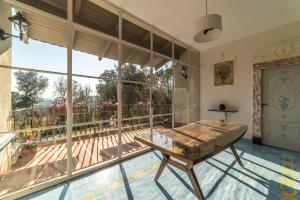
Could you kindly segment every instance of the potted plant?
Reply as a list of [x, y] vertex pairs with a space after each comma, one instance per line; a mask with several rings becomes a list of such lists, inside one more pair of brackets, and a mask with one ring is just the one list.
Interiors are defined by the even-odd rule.
[[31, 139], [33, 138], [28, 138], [30, 139], [27, 139], [25, 143], [23, 145], [22, 149], [20, 153], [22, 157], [30, 157], [35, 155], [37, 150], [37, 142], [33, 140]]

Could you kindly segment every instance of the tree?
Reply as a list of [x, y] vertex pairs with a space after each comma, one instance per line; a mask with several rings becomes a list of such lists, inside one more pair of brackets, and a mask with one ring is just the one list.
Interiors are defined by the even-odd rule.
[[[77, 103], [81, 101], [85, 101], [85, 97], [86, 98], [84, 95], [88, 92], [89, 93], [91, 92], [91, 88], [90, 87], [86, 88], [87, 86], [84, 89], [78, 81], [74, 80], [72, 82], [72, 101], [75, 103]], [[67, 80], [62, 76], [60, 76], [54, 83], [54, 95], [61, 100], [63, 100], [66, 98], [67, 92]], [[87, 91], [84, 91], [85, 90]]]
[[79, 94], [80, 96], [80, 91], [81, 85], [78, 81], [74, 80], [72, 82], [72, 99], [73, 103], [76, 103], [80, 101], [79, 96], [80, 98]]
[[[153, 103], [156, 104], [155, 108], [155, 112], [159, 114], [166, 113], [170, 112], [172, 99], [171, 94], [172, 68], [163, 68], [154, 74], [153, 85]], [[135, 108], [140, 102], [146, 104], [150, 101], [149, 93], [149, 89], [147, 85], [125, 82], [123, 82], [122, 93], [122, 99], [123, 113], [125, 113], [126, 117], [131, 117], [136, 114], [140, 115], [144, 115], [147, 109], [146, 110], [139, 107]], [[117, 102], [117, 85], [116, 81], [118, 77], [117, 74], [117, 66], [115, 69], [105, 70], [100, 76], [99, 84], [96, 86], [97, 90], [98, 102], [100, 103], [106, 101], [106, 102], [115, 103]], [[123, 80], [136, 81], [144, 83], [149, 83], [150, 77], [150, 70], [140, 68], [136, 65], [131, 64], [127, 64], [122, 67], [122, 76]]]
[[33, 107], [34, 103], [37, 103], [37, 98], [38, 100], [39, 95], [41, 95], [48, 86], [48, 78], [41, 76], [42, 75], [39, 76], [37, 72], [29, 71], [30, 72], [25, 72], [19, 71], [14, 74], [16, 78], [17, 88], [19, 90], [21, 98], [24, 103], [25, 108], [32, 107]]
[[117, 86], [116, 81], [117, 77], [117, 73], [116, 71], [112, 69], [113, 70], [105, 70], [100, 76], [99, 83], [96, 87], [98, 97], [100, 101], [104, 101], [114, 103], [118, 102], [117, 101]]
[[[33, 121], [35, 113], [33, 107], [34, 104], [37, 103], [37, 100], [39, 97], [44, 91], [48, 86], [48, 80], [47, 78], [40, 75], [36, 72], [31, 71], [27, 72], [19, 71], [14, 73], [15, 77], [16, 77], [17, 89], [19, 90], [19, 94], [18, 95], [14, 95], [13, 98], [17, 98], [22, 99], [16, 103], [16, 107], [25, 108], [26, 108], [25, 113], [27, 113], [27, 108], [31, 107], [31, 114], [29, 112], [28, 115], [31, 115], [31, 120], [29, 122], [32, 128], [33, 124]], [[24, 118], [28, 119], [27, 117]], [[27, 114], [24, 115], [27, 116]]]
[[154, 86], [153, 91], [153, 95], [154, 113], [156, 114], [160, 114], [167, 113], [171, 112], [172, 96], [172, 68], [167, 68], [166, 64], [164, 68], [163, 66], [159, 71], [155, 72], [153, 80], [153, 84]]
[[53, 92], [55, 96], [57, 96], [60, 100], [64, 100], [66, 96], [67, 88], [67, 80], [62, 76], [60, 76], [54, 83], [54, 92]]
[[18, 106], [19, 108], [19, 103], [21, 100], [21, 95], [17, 92], [11, 92], [11, 99], [12, 109], [15, 110]]
[[[142, 114], [145, 111], [139, 110], [134, 110], [135, 105], [136, 105], [141, 101], [145, 102], [149, 100], [149, 90], [145, 89], [145, 85], [132, 83], [123, 82], [122, 102], [123, 106], [123, 113], [125, 113], [127, 117], [133, 116], [134, 112], [138, 112]], [[100, 76], [99, 84], [96, 86], [97, 90], [97, 94], [99, 101], [98, 101], [101, 105], [101, 102], [109, 102], [113, 104], [117, 103], [117, 68], [115, 65], [115, 69], [105, 70]], [[135, 65], [129, 64], [123, 65], [122, 72], [123, 80], [127, 80], [143, 82], [145, 83], [149, 81], [150, 70], [142, 70]]]
[[91, 95], [90, 94], [92, 91], [91, 87], [86, 85], [87, 86], [80, 86], [78, 94], [78, 99], [80, 102], [84, 102], [86, 106], [87, 105], [88, 105], [91, 98]]

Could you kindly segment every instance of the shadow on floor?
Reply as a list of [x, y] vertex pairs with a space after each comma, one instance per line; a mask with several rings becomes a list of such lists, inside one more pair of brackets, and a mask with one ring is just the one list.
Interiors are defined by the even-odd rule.
[[266, 200], [296, 200], [300, 199], [300, 191], [294, 188], [295, 187], [290, 187], [286, 185], [273, 181], [271, 181], [269, 185], [270, 186], [268, 195], [267, 196]]
[[[300, 199], [299, 183], [299, 169], [293, 169], [298, 177], [294, 177], [286, 173], [284, 174], [281, 169], [288, 169], [282, 166], [280, 159], [281, 152], [276, 149], [273, 151], [272, 147], [258, 146], [248, 143], [238, 142], [236, 148], [245, 167], [243, 168], [237, 163], [230, 149], [228, 149], [220, 154], [211, 158], [199, 165], [195, 166], [195, 171], [199, 179], [200, 185], [205, 195], [206, 199], [213, 200], [226, 198], [239, 199], [243, 199], [248, 198], [258, 200]], [[121, 162], [119, 163], [77, 178], [60, 185], [59, 194], [59, 199], [66, 199], [69, 193], [74, 192], [74, 181], [77, 188], [79, 183], [83, 185], [89, 184], [89, 188], [92, 188], [93, 195], [99, 194], [95, 198], [108, 199], [112, 196], [130, 200], [137, 199], [142, 196], [152, 199], [166, 199], [170, 200], [177, 199], [195, 199], [194, 191], [189, 180], [185, 174], [170, 166], [167, 166], [161, 177], [157, 183], [153, 180], [162, 157], [160, 153], [154, 151]], [[108, 170], [114, 178], [105, 180], [96, 178], [102, 170]], [[55, 187], [39, 192], [40, 199], [44, 199], [54, 193]], [[98, 187], [93, 185], [94, 181], [101, 182], [106, 181], [108, 186]], [[298, 164], [300, 160], [300, 154], [284, 151], [285, 154], [294, 154]], [[90, 194], [91, 190], [82, 190], [80, 194], [86, 195]], [[110, 185], [115, 185], [115, 188], [106, 193]], [[136, 171], [142, 171], [141, 176], [136, 176]], [[269, 155], [273, 153], [275, 157], [270, 159]], [[170, 184], [174, 181], [177, 184]], [[285, 178], [288, 182], [283, 181]], [[30, 199], [29, 195], [26, 199]], [[291, 186], [290, 183], [295, 184]]]

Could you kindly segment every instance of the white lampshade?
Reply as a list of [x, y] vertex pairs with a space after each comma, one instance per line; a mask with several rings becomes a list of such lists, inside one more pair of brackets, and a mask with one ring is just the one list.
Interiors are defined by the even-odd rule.
[[221, 35], [222, 31], [222, 19], [220, 15], [216, 14], [209, 14], [207, 15], [202, 17], [196, 22], [194, 32], [195, 33], [194, 37], [194, 41], [197, 42], [201, 43], [211, 41], [217, 38]]

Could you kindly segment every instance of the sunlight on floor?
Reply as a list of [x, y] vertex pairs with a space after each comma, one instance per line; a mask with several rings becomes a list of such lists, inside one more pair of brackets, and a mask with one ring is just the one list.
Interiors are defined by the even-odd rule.
[[[254, 145], [246, 140], [241, 140], [235, 146], [246, 168], [241, 168], [236, 162], [233, 155], [229, 149], [196, 166], [195, 170], [199, 182], [201, 186], [206, 199], [216, 200], [223, 199], [242, 199], [257, 200], [264, 199], [268, 200], [285, 199], [300, 199], [300, 153], [263, 146]], [[196, 199], [187, 175], [183, 172], [177, 169], [170, 167], [164, 171], [158, 182], [154, 182], [154, 177], [159, 166], [161, 158], [161, 154], [154, 152], [150, 152], [145, 154], [112, 166], [78, 178], [60, 185], [50, 188], [23, 198], [24, 199], [82, 199], [86, 200], [93, 199]]]

